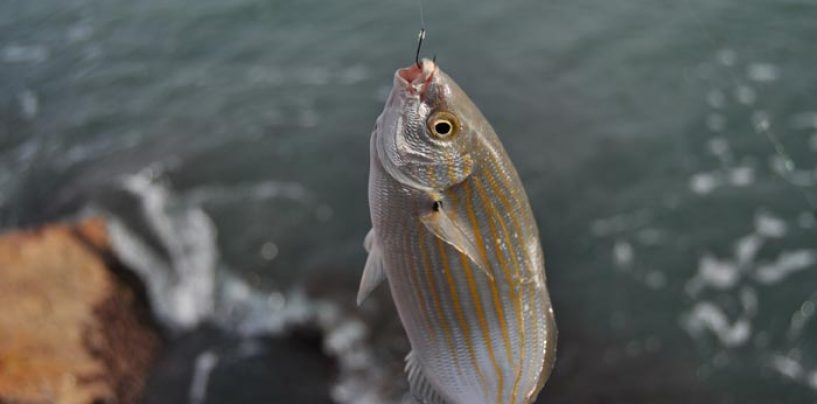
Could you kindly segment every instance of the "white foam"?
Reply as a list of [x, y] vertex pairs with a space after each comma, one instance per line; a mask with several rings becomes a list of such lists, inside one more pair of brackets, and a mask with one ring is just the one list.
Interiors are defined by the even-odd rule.
[[[727, 184], [736, 187], [744, 187], [753, 184], [755, 177], [754, 168], [747, 166], [738, 166], [722, 171], [701, 172], [695, 174], [690, 178], [689, 183], [690, 190], [694, 193], [702, 196], [710, 194], [719, 188]], [[722, 148], [719, 143], [710, 144], [711, 151], [719, 156], [724, 163], [728, 163], [731, 158], [726, 150]]]
[[771, 128], [771, 118], [768, 112], [762, 110], [758, 110], [753, 112], [751, 119], [755, 131], [759, 133], [767, 131]]
[[341, 353], [350, 349], [361, 340], [366, 337], [368, 330], [364, 323], [358, 320], [351, 320], [343, 323], [339, 326], [333, 329], [331, 333], [327, 335], [324, 341], [324, 348], [331, 352]]
[[120, 259], [137, 273], [146, 285], [154, 311], [162, 322], [172, 330], [184, 330], [196, 326], [214, 311], [215, 274], [218, 261], [215, 228], [207, 215], [197, 207], [178, 209], [169, 190], [151, 179], [150, 171], [146, 170], [139, 174], [127, 177], [123, 181], [123, 187], [138, 199], [142, 216], [150, 230], [166, 249], [168, 257], [161, 256], [154, 251], [137, 235], [116, 218], [109, 219], [109, 231], [113, 247]]
[[36, 95], [32, 90], [26, 90], [18, 95], [18, 98], [20, 105], [21, 112], [24, 118], [30, 120], [36, 117], [38, 113], [39, 109], [39, 101]]
[[771, 367], [783, 375], [790, 379], [796, 380], [803, 376], [804, 370], [801, 364], [795, 360], [789, 357], [781, 355], [774, 355], [770, 360]]
[[774, 154], [769, 157], [769, 165], [772, 170], [776, 173], [787, 178], [791, 178], [790, 174], [794, 169], [794, 163], [790, 159], [785, 156], [777, 154]]
[[94, 30], [92, 26], [86, 23], [80, 23], [69, 28], [66, 35], [67, 38], [70, 43], [82, 42], [90, 39], [93, 34]]
[[750, 105], [755, 103], [757, 97], [756, 93], [754, 89], [748, 86], [744, 85], [738, 85], [735, 90], [735, 97], [739, 103], [746, 105]]
[[237, 331], [240, 335], [250, 336], [269, 333], [274, 334], [280, 333], [295, 325], [301, 325], [312, 321], [316, 313], [315, 303], [311, 301], [299, 290], [295, 290], [286, 295], [276, 291], [265, 291], [249, 286], [244, 280], [225, 272], [220, 277], [221, 287], [218, 294], [218, 301], [216, 312], [212, 315], [215, 323], [227, 329]]
[[699, 337], [703, 335], [705, 331], [709, 331], [717, 337], [721, 344], [727, 347], [735, 347], [743, 345], [748, 341], [751, 334], [751, 325], [747, 319], [741, 318], [731, 323], [724, 312], [718, 306], [709, 302], [703, 301], [695, 304], [692, 310], [685, 318], [682, 323], [687, 332], [694, 337]]
[[634, 258], [634, 253], [633, 248], [631, 244], [625, 241], [620, 240], [615, 243], [613, 247], [613, 260], [616, 265], [621, 269], [625, 269], [631, 266], [633, 262]]
[[689, 185], [690, 189], [695, 193], [699, 195], [705, 195], [709, 194], [719, 187], [722, 181], [720, 177], [717, 173], [697, 173], [690, 178]]
[[748, 186], [753, 184], [755, 176], [754, 173], [754, 168], [746, 166], [741, 167], [736, 167], [732, 168], [729, 172], [729, 181], [731, 185], [738, 187], [743, 187]]
[[760, 264], [756, 262], [757, 256], [767, 239], [783, 237], [787, 231], [787, 225], [783, 220], [766, 211], [758, 211], [755, 215], [755, 230], [751, 233], [738, 239], [734, 244], [733, 257], [729, 259], [720, 259], [710, 254], [704, 254], [700, 259], [696, 275], [687, 282], [686, 290], [693, 298], [704, 288], [709, 287], [721, 290], [734, 288], [747, 273], [751, 272], [753, 278], [762, 283], [776, 283], [791, 273], [802, 270], [811, 265], [817, 258], [814, 251], [810, 250], [791, 252], [784, 252], [780, 254], [775, 262]]
[[750, 316], [754, 316], [757, 312], [759, 305], [759, 300], [756, 291], [752, 288], [747, 286], [742, 288], [740, 292], [740, 299], [745, 315]]
[[753, 233], [740, 238], [735, 244], [734, 250], [735, 254], [735, 260], [740, 267], [747, 267], [751, 265], [763, 244], [763, 237]]
[[786, 235], [787, 229], [786, 222], [766, 211], [760, 211], [755, 216], [755, 227], [758, 234], [765, 237], [774, 238], [780, 238]]
[[30, 163], [32, 159], [38, 151], [42, 145], [41, 141], [37, 138], [31, 138], [23, 144], [17, 149], [15, 158], [18, 164], [26, 164]]
[[194, 371], [189, 392], [190, 404], [199, 404], [205, 402], [210, 375], [218, 363], [219, 357], [213, 352], [208, 350], [200, 354], [196, 359], [194, 367]]
[[12, 63], [40, 63], [46, 61], [48, 58], [48, 50], [44, 46], [36, 45], [21, 45], [13, 44], [5, 47], [0, 54], [0, 58], [5, 62]]
[[778, 67], [772, 64], [766, 63], [752, 63], [747, 68], [747, 74], [750, 79], [757, 82], [767, 83], [777, 81], [780, 76], [780, 71]]
[[[296, 288], [285, 295], [277, 291], [256, 288], [231, 272], [219, 268], [215, 229], [207, 216], [195, 201], [211, 201], [226, 197], [220, 188], [201, 190], [188, 198], [178, 197], [159, 181], [161, 170], [151, 168], [123, 179], [123, 187], [138, 203], [144, 225], [166, 252], [157, 251], [125, 224], [124, 220], [114, 217], [109, 219], [109, 231], [114, 249], [119, 258], [143, 280], [154, 312], [161, 324], [171, 331], [187, 330], [204, 321], [247, 337], [282, 333], [296, 326], [310, 324], [322, 332], [324, 351], [338, 360], [339, 374], [331, 393], [337, 403], [384, 402], [389, 401], [381, 387], [392, 383], [367, 342], [368, 329], [356, 310], [346, 310], [332, 300], [311, 298]], [[218, 362], [218, 356], [211, 352], [204, 352], [197, 360], [190, 392], [193, 402], [204, 402], [209, 375]], [[281, 195], [303, 197], [300, 187], [267, 186], [241, 188], [244, 196], [271, 197]], [[250, 356], [256, 350], [249, 344], [242, 352]], [[272, 248], [267, 246], [268, 257]]]
[[788, 178], [792, 184], [801, 187], [812, 187], [817, 185], [817, 166], [813, 169], [797, 170], [793, 170], [789, 173]]
[[719, 289], [726, 289], [734, 287], [737, 283], [739, 279], [738, 267], [732, 261], [722, 261], [711, 255], [707, 254], [702, 257], [699, 262], [698, 273], [698, 277], [707, 285]]
[[268, 241], [263, 243], [259, 252], [261, 257], [265, 260], [270, 261], [276, 258], [279, 252], [277, 245], [273, 241]]
[[767, 264], [758, 265], [753, 275], [758, 282], [766, 284], [778, 283], [787, 277], [792, 274], [809, 268], [813, 266], [817, 263], [817, 250], [797, 250], [795, 251], [785, 251], [778, 256], [777, 260], [771, 263]]
[[598, 237], [603, 237], [632, 230], [645, 225], [649, 220], [650, 215], [648, 210], [641, 210], [633, 212], [621, 214], [606, 218], [598, 219], [594, 220], [591, 225], [591, 233]]
[[707, 144], [709, 151], [714, 155], [722, 158], [728, 156], [730, 152], [729, 144], [725, 138], [721, 137], [714, 137], [708, 141]]
[[793, 341], [800, 337], [803, 329], [807, 322], [814, 318], [815, 313], [817, 310], [817, 306], [813, 300], [806, 300], [792, 316], [790, 322], [788, 333], [787, 333], [789, 340]]

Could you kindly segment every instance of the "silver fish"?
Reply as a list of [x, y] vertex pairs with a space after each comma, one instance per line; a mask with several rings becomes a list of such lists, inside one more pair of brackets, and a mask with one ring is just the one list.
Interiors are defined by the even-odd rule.
[[553, 311], [545, 283], [544, 262], [536, 224], [519, 176], [490, 124], [461, 88], [430, 59], [396, 71], [393, 87], [370, 139], [369, 205], [373, 227], [364, 241], [368, 256], [358, 295], [358, 305], [386, 278], [412, 349], [405, 362], [412, 393], [424, 403], [532, 403], [550, 375], [555, 358], [556, 330]]

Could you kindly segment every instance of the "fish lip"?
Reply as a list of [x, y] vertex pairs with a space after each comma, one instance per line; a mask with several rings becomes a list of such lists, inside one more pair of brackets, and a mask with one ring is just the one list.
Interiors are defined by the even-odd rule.
[[420, 66], [414, 63], [407, 67], [399, 69], [395, 72], [395, 83], [399, 84], [399, 88], [405, 91], [409, 94], [422, 96], [424, 94], [431, 83], [437, 68], [436, 64], [432, 61], [427, 59], [423, 59]]

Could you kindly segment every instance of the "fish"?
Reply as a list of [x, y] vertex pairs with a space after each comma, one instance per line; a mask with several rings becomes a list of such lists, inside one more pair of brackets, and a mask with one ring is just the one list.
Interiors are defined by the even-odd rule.
[[489, 122], [468, 96], [433, 60], [423, 59], [395, 72], [392, 89], [371, 134], [368, 197], [372, 227], [364, 239], [367, 257], [357, 296], [359, 306], [381, 282], [386, 281], [411, 347], [404, 364], [411, 392], [422, 403], [512, 404], [533, 402], [549, 377], [555, 361], [557, 331], [546, 279], [538, 228], [519, 175]]

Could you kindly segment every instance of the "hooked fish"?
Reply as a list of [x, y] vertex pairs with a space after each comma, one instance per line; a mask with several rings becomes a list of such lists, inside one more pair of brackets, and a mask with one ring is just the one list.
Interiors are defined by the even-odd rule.
[[424, 403], [512, 404], [533, 402], [550, 374], [555, 360], [556, 330], [553, 311], [545, 282], [544, 261], [536, 224], [521, 181], [493, 128], [467, 95], [435, 62], [425, 59], [395, 72], [393, 87], [370, 139], [369, 205], [373, 227], [363, 242], [368, 255], [357, 298], [360, 305], [376, 286], [386, 279], [412, 349], [406, 358], [406, 370], [412, 393]]

